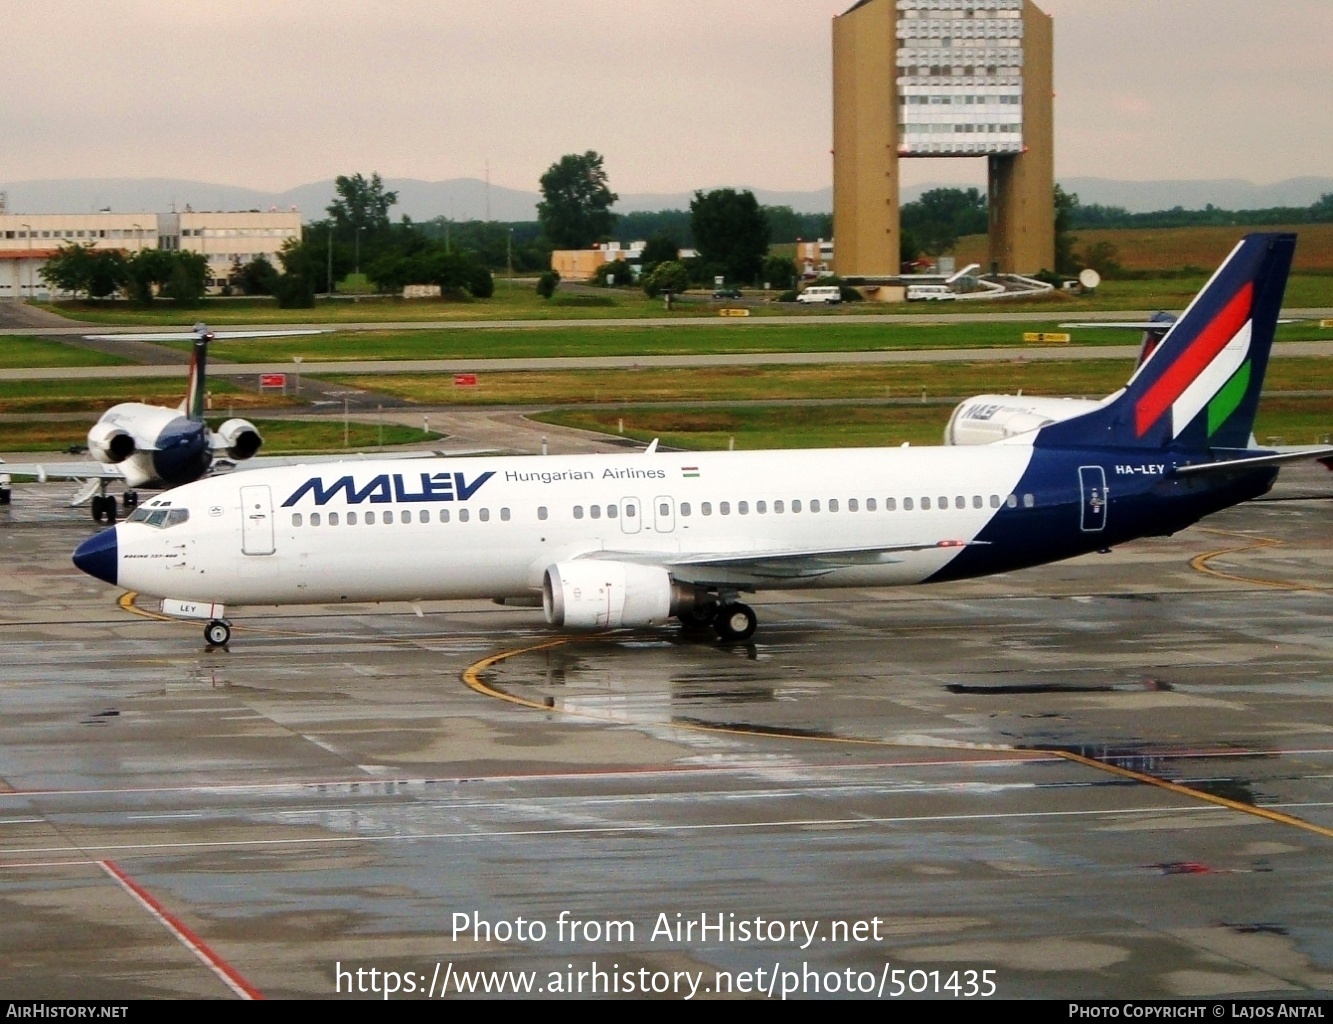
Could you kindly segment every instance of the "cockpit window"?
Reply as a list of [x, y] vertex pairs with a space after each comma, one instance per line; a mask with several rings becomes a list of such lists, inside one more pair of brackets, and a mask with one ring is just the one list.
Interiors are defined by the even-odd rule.
[[187, 522], [189, 518], [188, 509], [160, 507], [152, 508], [139, 507], [128, 517], [127, 522], [132, 523], [144, 523], [149, 526], [164, 529]]

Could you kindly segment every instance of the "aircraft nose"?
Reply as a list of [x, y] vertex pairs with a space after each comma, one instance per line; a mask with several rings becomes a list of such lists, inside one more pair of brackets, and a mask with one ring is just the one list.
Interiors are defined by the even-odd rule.
[[117, 528], [113, 527], [95, 534], [79, 545], [72, 557], [74, 565], [82, 571], [109, 584], [116, 585], [118, 577], [118, 553]]

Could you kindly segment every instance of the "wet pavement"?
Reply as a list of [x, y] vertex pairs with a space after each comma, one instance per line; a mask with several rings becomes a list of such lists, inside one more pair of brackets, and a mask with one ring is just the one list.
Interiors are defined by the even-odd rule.
[[405, 606], [238, 610], [231, 650], [205, 651], [200, 627], [137, 615], [69, 564], [69, 551], [94, 528], [85, 510], [63, 508], [58, 487], [20, 486], [0, 516], [0, 921], [0, 990], [12, 998], [322, 996], [395, 984], [401, 991], [528, 983], [543, 991], [669, 985], [663, 996], [789, 989], [789, 994], [954, 995], [993, 982], [997, 996], [1150, 998], [1333, 995], [1333, 474], [1315, 466], [1285, 470], [1273, 498], [1224, 513], [1185, 533], [1037, 570], [937, 588], [760, 595], [755, 643], [729, 647], [663, 630], [569, 639], [546, 630], [539, 611], [465, 602]]

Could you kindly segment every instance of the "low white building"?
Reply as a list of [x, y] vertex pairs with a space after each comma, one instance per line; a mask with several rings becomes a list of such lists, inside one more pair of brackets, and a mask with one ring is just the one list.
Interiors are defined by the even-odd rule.
[[277, 254], [290, 239], [301, 239], [301, 219], [298, 211], [194, 212], [188, 208], [181, 213], [0, 214], [0, 301], [55, 297], [39, 275], [46, 261], [65, 245], [90, 245], [99, 249], [121, 249], [129, 256], [144, 248], [193, 251], [206, 255], [209, 265], [209, 289], [215, 291], [225, 284], [236, 259], [243, 264], [262, 254], [278, 267]]

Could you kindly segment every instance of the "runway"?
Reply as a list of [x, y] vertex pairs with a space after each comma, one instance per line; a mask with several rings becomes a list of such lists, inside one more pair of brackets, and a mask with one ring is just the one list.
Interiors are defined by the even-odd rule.
[[1136, 998], [1333, 995], [1333, 628], [1333, 475], [1317, 465], [1285, 469], [1272, 498], [1227, 511], [1184, 533], [1022, 573], [935, 588], [759, 595], [756, 642], [731, 648], [661, 630], [566, 638], [544, 627], [540, 611], [466, 602], [405, 606], [239, 610], [231, 650], [205, 651], [198, 625], [158, 621], [147, 597], [127, 608], [69, 564], [69, 551], [94, 528], [85, 511], [61, 508], [62, 488], [19, 485], [0, 522], [6, 569], [0, 581], [0, 916], [0, 987], [10, 998], [269, 997], [480, 995], [485, 986], [550, 994], [729, 995], [963, 997]]

